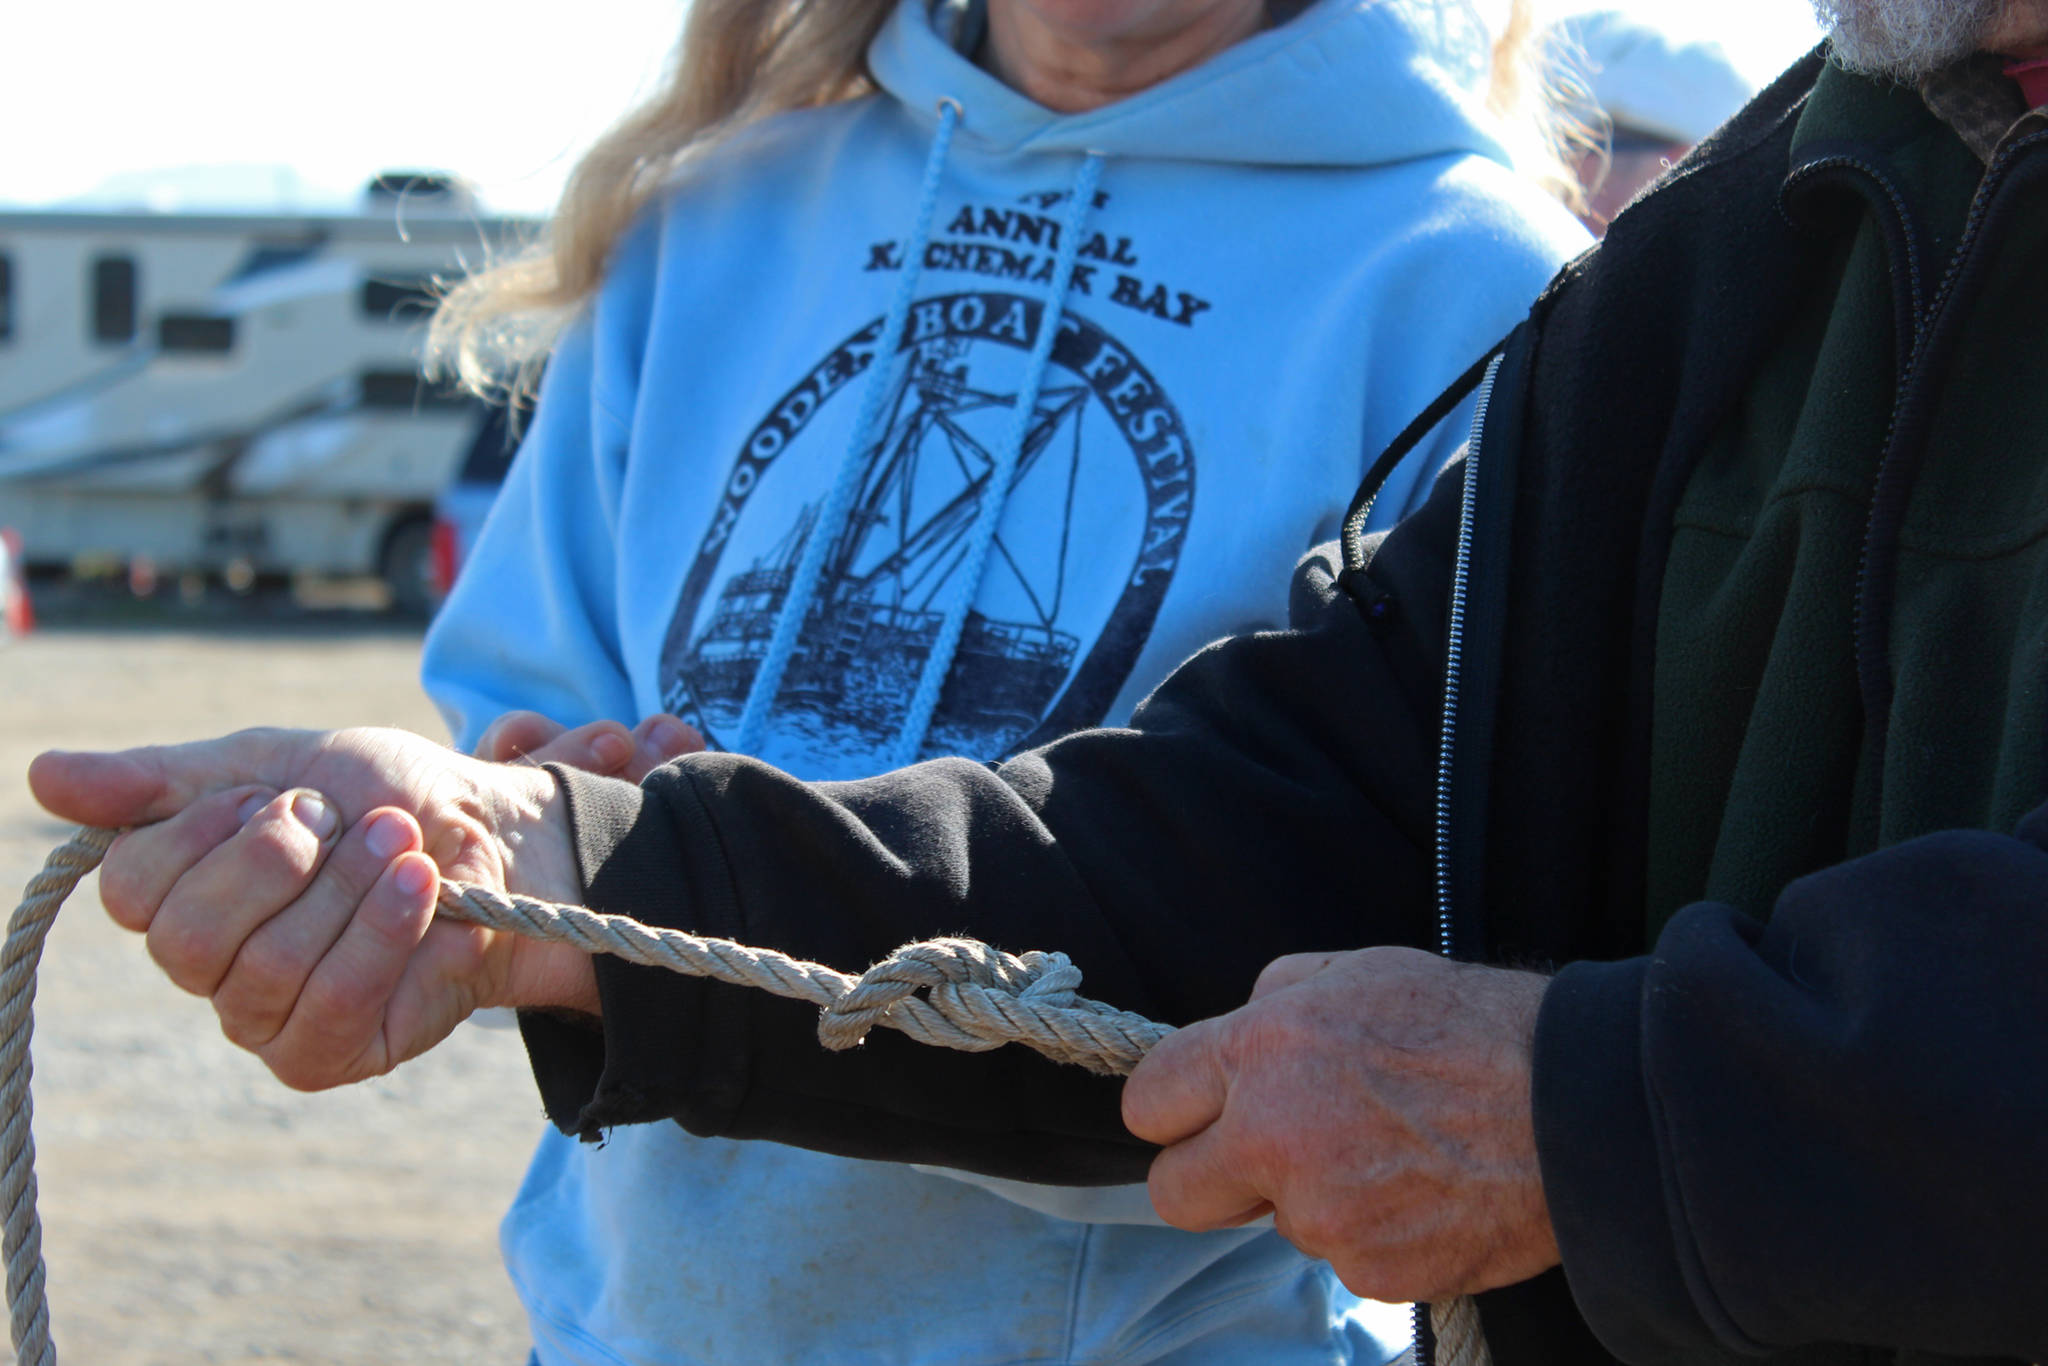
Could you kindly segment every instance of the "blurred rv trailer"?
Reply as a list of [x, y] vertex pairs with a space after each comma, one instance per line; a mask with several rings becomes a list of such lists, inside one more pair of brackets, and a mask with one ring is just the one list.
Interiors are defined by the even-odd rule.
[[458, 271], [529, 226], [518, 220], [479, 217], [462, 188], [442, 177], [396, 175], [373, 181], [358, 211], [321, 214], [0, 211], [0, 520], [19, 529], [30, 567], [65, 566], [83, 557], [146, 558], [160, 571], [375, 574], [388, 583], [395, 606], [420, 611], [431, 601], [432, 502], [474, 444], [487, 414], [481, 405], [423, 382], [419, 362], [432, 280]]

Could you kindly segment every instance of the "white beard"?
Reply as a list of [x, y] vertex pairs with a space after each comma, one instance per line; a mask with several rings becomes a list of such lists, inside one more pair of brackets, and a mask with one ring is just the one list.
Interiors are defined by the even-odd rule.
[[1833, 59], [1851, 71], [1912, 83], [1971, 54], [2000, 12], [2003, 0], [1811, 0], [1822, 25], [1831, 31]]

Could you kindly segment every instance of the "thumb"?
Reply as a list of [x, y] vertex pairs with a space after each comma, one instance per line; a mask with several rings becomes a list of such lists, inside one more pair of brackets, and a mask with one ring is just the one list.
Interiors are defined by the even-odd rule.
[[31, 761], [28, 777], [33, 796], [52, 814], [87, 826], [122, 827], [147, 824], [168, 818], [209, 792], [254, 782], [280, 789], [294, 785], [291, 779], [307, 733], [276, 730], [250, 730], [213, 741], [112, 752], [47, 751]]

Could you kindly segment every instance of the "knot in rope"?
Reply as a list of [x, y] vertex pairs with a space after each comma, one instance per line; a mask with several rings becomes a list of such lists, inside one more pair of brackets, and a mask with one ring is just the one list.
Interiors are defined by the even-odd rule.
[[570, 943], [589, 951], [810, 1002], [821, 1009], [819, 1040], [830, 1050], [858, 1047], [876, 1025], [893, 1028], [924, 1044], [973, 1053], [1019, 1042], [1053, 1059], [1106, 1075], [1127, 1075], [1172, 1028], [1078, 995], [1080, 972], [1062, 954], [1033, 952], [1018, 956], [970, 939], [937, 939], [903, 946], [860, 977], [771, 950], [465, 884], [444, 883], [439, 910], [452, 918], [545, 940]]
[[1009, 999], [1052, 1010], [1088, 1009], [1078, 994], [1082, 974], [1063, 953], [1034, 951], [1018, 956], [973, 939], [944, 938], [905, 945], [867, 970], [846, 992], [824, 1008], [819, 1025], [820, 1043], [836, 1052], [858, 1046], [894, 1007], [923, 991], [934, 1010], [973, 1037], [959, 1047], [978, 1052], [1012, 1040], [986, 1034], [980, 1021], [1001, 1011], [1000, 1000]]
[[[1015, 1041], [1054, 1059], [1107, 1075], [1127, 1075], [1172, 1028], [1079, 995], [1082, 974], [1063, 953], [1032, 951], [1017, 956], [976, 940], [948, 937], [903, 946], [858, 977], [777, 952], [471, 885], [443, 883], [438, 911], [450, 918], [806, 1001], [820, 1007], [819, 1039], [829, 1049], [859, 1047], [877, 1025], [896, 1029], [925, 1044], [978, 1053]], [[118, 831], [82, 828], [49, 856], [9, 923], [0, 965], [0, 1228], [12, 1340], [20, 1366], [57, 1366], [50, 1331], [34, 1169], [30, 1053], [37, 963], [56, 912], [81, 879], [99, 865]], [[1491, 1366], [1472, 1303], [1462, 1299], [1434, 1307], [1438, 1366]]]

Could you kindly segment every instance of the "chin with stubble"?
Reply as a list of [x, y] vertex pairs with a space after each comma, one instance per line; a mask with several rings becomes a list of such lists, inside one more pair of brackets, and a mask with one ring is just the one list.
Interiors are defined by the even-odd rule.
[[1830, 31], [1832, 56], [1841, 66], [1859, 73], [1913, 83], [1975, 52], [1999, 17], [2005, 0], [1812, 0], [1821, 24]]

